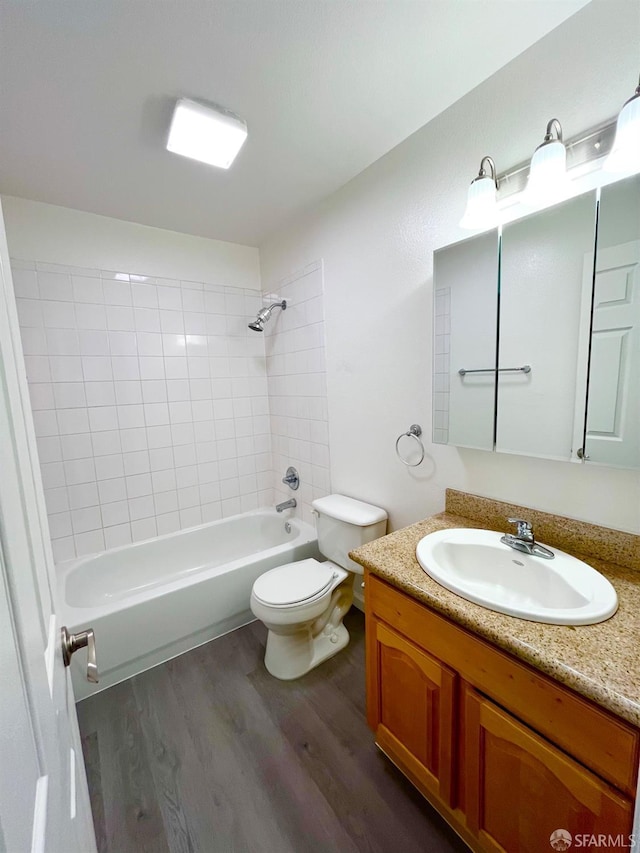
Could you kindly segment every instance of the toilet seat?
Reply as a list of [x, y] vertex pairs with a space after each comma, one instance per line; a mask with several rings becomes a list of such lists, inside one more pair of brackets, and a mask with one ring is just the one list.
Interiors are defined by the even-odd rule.
[[260, 576], [254, 583], [253, 594], [258, 601], [270, 607], [285, 608], [313, 602], [325, 595], [346, 572], [329, 561], [321, 563], [311, 558], [277, 567]]

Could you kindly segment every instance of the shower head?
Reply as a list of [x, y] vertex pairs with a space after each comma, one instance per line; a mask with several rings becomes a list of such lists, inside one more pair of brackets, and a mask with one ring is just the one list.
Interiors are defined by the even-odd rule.
[[264, 331], [264, 325], [270, 318], [273, 309], [277, 307], [286, 310], [287, 305], [286, 300], [281, 300], [283, 301], [274, 303], [267, 307], [264, 307], [258, 312], [256, 320], [248, 324], [248, 328], [260, 332]]

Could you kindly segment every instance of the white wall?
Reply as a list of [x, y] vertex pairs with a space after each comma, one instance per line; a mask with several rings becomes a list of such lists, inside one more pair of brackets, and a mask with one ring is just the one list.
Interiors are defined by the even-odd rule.
[[258, 250], [252, 247], [204, 238], [88, 213], [81, 211], [4, 195], [2, 201], [8, 245], [13, 258], [116, 271], [168, 278], [188, 280], [260, 290], [260, 278]]
[[[492, 154], [501, 172], [532, 155], [551, 116], [560, 118], [567, 138], [615, 114], [637, 85], [640, 11], [636, 0], [595, 0], [588, 6], [291, 226], [268, 239], [260, 250], [264, 288], [320, 257], [324, 262], [332, 489], [379, 504], [389, 510], [394, 528], [443, 509], [445, 488], [450, 486], [640, 533], [640, 478], [639, 473], [430, 445], [432, 349], [432, 251], [464, 236], [457, 224], [464, 206], [467, 188], [484, 154]], [[421, 468], [407, 469], [394, 456], [395, 438], [416, 421], [424, 426], [428, 454]]]

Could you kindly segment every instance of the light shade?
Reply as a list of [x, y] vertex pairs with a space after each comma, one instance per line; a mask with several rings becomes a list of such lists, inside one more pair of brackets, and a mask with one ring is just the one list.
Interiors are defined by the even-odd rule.
[[615, 173], [623, 173], [640, 171], [640, 85], [634, 96], [626, 102], [619, 114], [617, 121], [615, 140], [612, 149], [603, 166], [604, 171]]
[[247, 137], [247, 127], [244, 121], [226, 110], [212, 107], [187, 99], [181, 99], [176, 103], [166, 148], [170, 151], [211, 165], [226, 169], [231, 165]]
[[497, 202], [495, 177], [483, 176], [475, 179], [469, 186], [467, 204], [464, 214], [460, 222], [460, 227], [471, 230], [479, 230], [493, 227], [497, 225], [499, 217]]
[[537, 148], [531, 160], [529, 176], [524, 198], [526, 202], [534, 204], [547, 203], [559, 200], [566, 194], [569, 184], [566, 172], [566, 147], [560, 139], [545, 142]]

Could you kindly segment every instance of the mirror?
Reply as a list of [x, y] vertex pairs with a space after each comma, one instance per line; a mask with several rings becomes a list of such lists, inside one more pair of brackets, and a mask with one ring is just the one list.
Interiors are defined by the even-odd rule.
[[634, 176], [601, 189], [587, 193], [504, 226], [501, 237], [493, 230], [434, 252], [434, 442], [560, 460], [587, 461], [611, 466], [640, 469], [640, 176]]
[[635, 176], [603, 188], [601, 192], [595, 272], [593, 287], [593, 306], [584, 452], [589, 461], [618, 467], [640, 468], [640, 176]]
[[434, 441], [472, 448], [492, 450], [494, 446], [495, 376], [497, 334], [497, 320], [498, 236], [496, 230], [444, 248], [434, 253], [434, 380], [433, 433]]
[[[581, 303], [584, 285], [592, 280], [596, 209], [596, 192], [590, 192], [506, 225], [502, 237], [500, 287], [500, 329], [496, 447], [497, 451], [564, 460], [571, 460], [576, 409], [576, 369], [580, 336]], [[580, 424], [584, 419], [584, 393], [579, 408]]]

